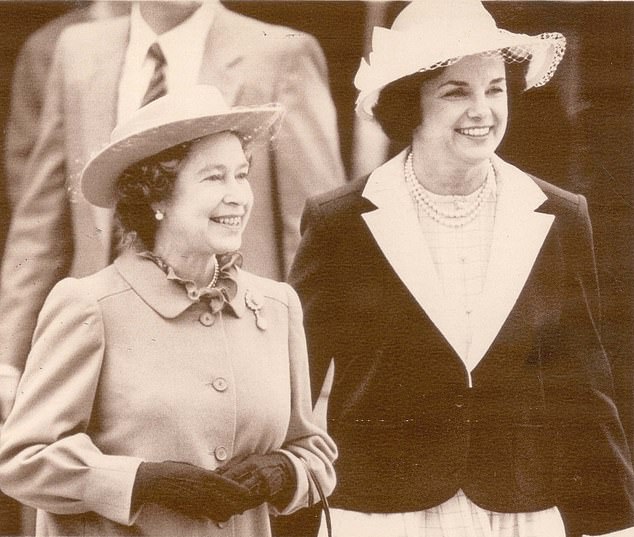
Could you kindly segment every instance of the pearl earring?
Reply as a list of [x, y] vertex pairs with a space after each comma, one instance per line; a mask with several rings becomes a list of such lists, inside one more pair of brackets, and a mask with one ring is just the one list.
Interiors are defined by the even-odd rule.
[[162, 221], [164, 218], [164, 212], [159, 209], [158, 208], [155, 212], [154, 216], [157, 221]]

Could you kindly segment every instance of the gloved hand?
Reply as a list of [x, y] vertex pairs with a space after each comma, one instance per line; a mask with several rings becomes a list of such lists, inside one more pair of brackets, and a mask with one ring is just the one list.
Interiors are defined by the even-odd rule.
[[297, 486], [297, 480], [293, 464], [286, 455], [276, 452], [266, 454], [253, 454], [245, 456], [234, 457], [224, 466], [216, 470], [222, 476], [239, 483], [247, 488], [250, 492], [251, 501], [247, 509], [253, 508], [265, 502], [269, 502], [279, 509], [283, 509], [291, 501]]
[[234, 515], [243, 513], [250, 500], [249, 489], [216, 472], [183, 462], [166, 461], [157, 463], [141, 463], [138, 469], [134, 485], [132, 499], [135, 508], [144, 503], [154, 503], [193, 518], [208, 518], [216, 522], [224, 522]]

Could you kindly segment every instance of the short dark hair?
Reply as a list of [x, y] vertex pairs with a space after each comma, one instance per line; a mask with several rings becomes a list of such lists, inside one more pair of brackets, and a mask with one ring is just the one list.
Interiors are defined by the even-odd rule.
[[[389, 84], [382, 89], [373, 110], [374, 117], [390, 140], [399, 144], [407, 144], [411, 143], [413, 131], [420, 125], [424, 112], [421, 108], [420, 90], [423, 83], [439, 76], [444, 71], [445, 67], [441, 67], [430, 71], [418, 72], [399, 79]], [[525, 91], [525, 76], [529, 61], [519, 63], [505, 63], [507, 86], [507, 93], [509, 97], [509, 107], [514, 97]]]
[[421, 122], [422, 118], [420, 91], [423, 83], [437, 77], [444, 71], [443, 67], [434, 70], [414, 73], [390, 83], [381, 90], [377, 102], [372, 109], [374, 117], [381, 127], [386, 136], [393, 142], [410, 144], [412, 138], [412, 134]]
[[115, 215], [123, 237], [132, 237], [140, 248], [150, 250], [154, 249], [154, 241], [158, 223], [151, 205], [169, 199], [172, 195], [180, 164], [189, 152], [192, 142], [188, 142], [167, 149], [157, 154], [140, 161], [126, 168], [117, 179], [115, 189], [117, 201]]

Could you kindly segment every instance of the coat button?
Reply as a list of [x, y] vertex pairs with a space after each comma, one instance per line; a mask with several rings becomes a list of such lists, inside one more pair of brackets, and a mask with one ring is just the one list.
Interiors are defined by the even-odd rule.
[[226, 448], [222, 446], [218, 446], [214, 451], [214, 455], [218, 461], [223, 461], [227, 459], [228, 454]]
[[215, 321], [214, 315], [210, 312], [209, 311], [205, 311], [200, 315], [199, 320], [202, 325], [209, 327], [213, 325]]
[[214, 379], [212, 383], [212, 386], [219, 392], [223, 392], [228, 388], [228, 384], [225, 378], [221, 377], [217, 377], [219, 378]]

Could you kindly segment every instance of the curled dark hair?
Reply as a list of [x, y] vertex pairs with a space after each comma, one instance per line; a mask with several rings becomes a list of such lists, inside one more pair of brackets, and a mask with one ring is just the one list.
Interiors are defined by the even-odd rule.
[[[411, 143], [413, 132], [421, 123], [424, 112], [421, 107], [420, 91], [422, 84], [439, 76], [445, 70], [444, 66], [434, 70], [415, 73], [392, 82], [383, 88], [373, 109], [373, 115], [388, 138], [393, 142], [400, 144], [407, 144]], [[518, 95], [525, 90], [525, 76], [529, 61], [519, 63], [505, 63], [507, 87], [507, 92], [509, 99], [509, 108], [514, 97]]]
[[117, 180], [115, 188], [117, 200], [115, 214], [123, 237], [133, 237], [135, 241], [140, 241], [139, 246], [149, 250], [153, 250], [157, 225], [152, 204], [167, 200], [171, 197], [181, 161], [185, 158], [191, 146], [192, 141], [167, 149], [130, 166], [121, 173]]

